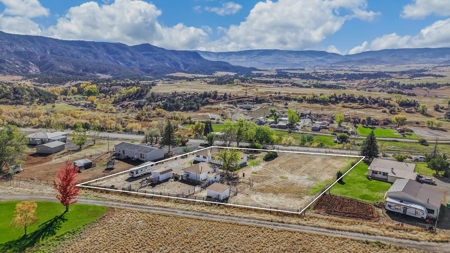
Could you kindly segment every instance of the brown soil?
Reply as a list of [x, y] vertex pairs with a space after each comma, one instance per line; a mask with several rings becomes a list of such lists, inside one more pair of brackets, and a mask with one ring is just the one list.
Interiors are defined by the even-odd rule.
[[91, 226], [78, 237], [65, 242], [56, 252], [82, 252], [86, 253], [93, 252], [410, 252], [415, 250], [379, 243], [371, 243], [350, 239], [298, 232], [286, 230], [236, 224], [232, 223], [203, 220], [138, 212], [134, 211], [116, 209], [115, 211], [107, 212], [104, 217]]
[[47, 156], [40, 155], [33, 153], [29, 153], [31, 154], [27, 154], [27, 155], [24, 162], [23, 162], [22, 166], [25, 167], [37, 165], [40, 165], [49, 162], [53, 160], [53, 156], [51, 155], [45, 155]]
[[372, 205], [361, 202], [348, 198], [332, 195], [325, 194], [317, 201], [314, 207], [314, 210], [320, 213], [324, 213], [339, 216], [353, 218], [357, 218], [367, 220], [378, 220], [378, 213]]

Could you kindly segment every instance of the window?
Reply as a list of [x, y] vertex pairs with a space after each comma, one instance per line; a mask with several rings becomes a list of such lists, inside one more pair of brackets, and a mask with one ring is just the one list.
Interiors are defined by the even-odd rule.
[[125, 150], [122, 150], [122, 154], [125, 155]]
[[383, 176], [388, 176], [388, 173], [385, 173], [384, 171]]
[[145, 154], [141, 153], [140, 156], [141, 159], [145, 159]]
[[428, 214], [434, 214], [435, 212], [436, 211], [432, 209], [428, 209], [427, 207], [427, 210]]

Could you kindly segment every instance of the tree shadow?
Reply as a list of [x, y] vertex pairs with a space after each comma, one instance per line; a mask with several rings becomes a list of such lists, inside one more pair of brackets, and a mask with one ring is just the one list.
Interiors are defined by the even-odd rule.
[[25, 235], [15, 240], [7, 242], [3, 244], [0, 244], [0, 252], [25, 252], [26, 249], [32, 247], [36, 245], [40, 242], [43, 241], [49, 237], [56, 235], [57, 231], [61, 228], [62, 224], [68, 220], [64, 217], [65, 213], [55, 217], [43, 223], [33, 232], [27, 235]]

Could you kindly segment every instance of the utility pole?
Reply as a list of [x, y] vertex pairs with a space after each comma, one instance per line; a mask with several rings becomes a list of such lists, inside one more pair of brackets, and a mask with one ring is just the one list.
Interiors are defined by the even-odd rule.
[[108, 144], [108, 151], [106, 152], [109, 152], [109, 135], [107, 136]]

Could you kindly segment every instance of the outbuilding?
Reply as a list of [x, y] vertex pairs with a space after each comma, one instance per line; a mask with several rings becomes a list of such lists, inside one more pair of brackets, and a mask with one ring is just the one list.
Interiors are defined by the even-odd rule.
[[230, 192], [230, 187], [227, 185], [226, 185], [219, 183], [216, 182], [207, 187], [207, 197], [219, 200], [221, 201], [229, 198]]
[[41, 154], [53, 154], [61, 151], [65, 149], [65, 143], [58, 141], [53, 141], [48, 143], [47, 143], [37, 146], [36, 147], [36, 153]]
[[38, 132], [25, 136], [28, 138], [30, 146], [31, 145], [39, 145], [55, 141], [66, 142], [67, 140], [67, 133], [65, 132]]
[[93, 162], [91, 160], [87, 159], [79, 159], [81, 160], [76, 160], [74, 163], [75, 166], [79, 168], [80, 171], [91, 168], [92, 166], [93, 168]]
[[[386, 202], [385, 206], [387, 210], [403, 213], [412, 216], [420, 215], [420, 211], [424, 212], [427, 218], [437, 219], [439, 217], [439, 213], [442, 201], [444, 195], [442, 191], [409, 179], [397, 179], [386, 193]], [[413, 212], [409, 210], [414, 208]], [[414, 211], [415, 215], [411, 215]]]
[[171, 178], [172, 176], [172, 171], [174, 171], [170, 168], [161, 168], [156, 170], [155, 170], [151, 172], [152, 178], [153, 178], [159, 181], [159, 182], [167, 180]]

